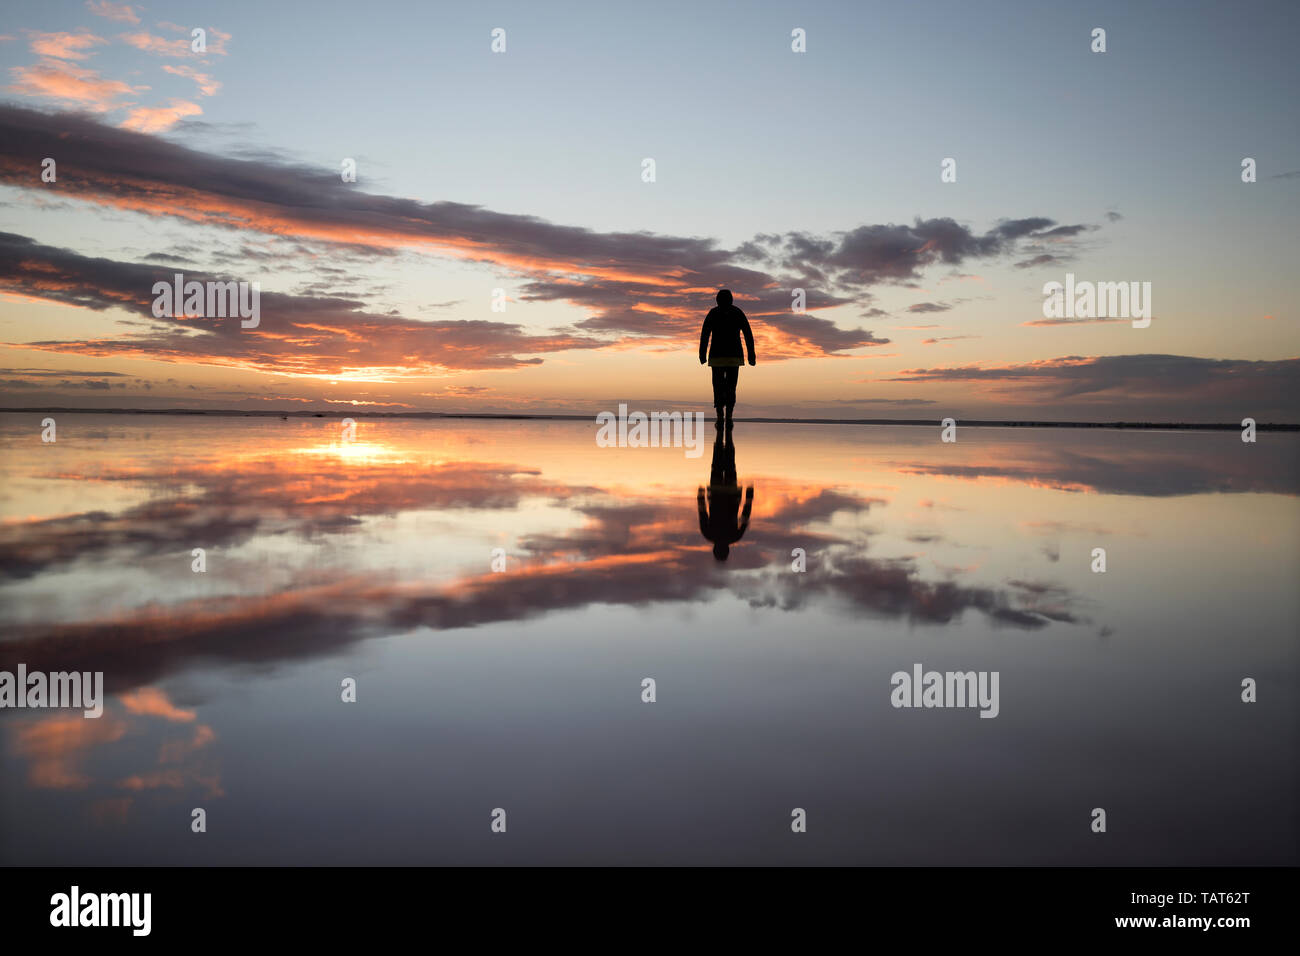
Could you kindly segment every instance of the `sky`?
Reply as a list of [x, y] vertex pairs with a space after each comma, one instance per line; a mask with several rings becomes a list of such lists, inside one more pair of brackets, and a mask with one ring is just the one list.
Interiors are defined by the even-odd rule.
[[[1295, 43], [1300, 10], [1294, 3], [664, 3], [376, 4], [64, 2], [6, 3], [0, 19], [0, 406], [570, 413], [710, 407], [709, 373], [697, 363], [699, 327], [718, 287], [731, 288], [754, 327], [759, 362], [740, 373], [738, 416], [1300, 422], [1296, 257], [1300, 170]], [[246, 329], [237, 318], [155, 316], [153, 284], [186, 279], [260, 283], [259, 325]], [[1150, 283], [1151, 320], [1044, 317], [1044, 284], [1077, 281]], [[1255, 182], [1242, 182], [1243, 159], [1254, 159]], [[955, 160], [955, 181], [942, 181], [943, 160]], [[1093, 52], [1095, 28], [1105, 29], [1105, 52]]]

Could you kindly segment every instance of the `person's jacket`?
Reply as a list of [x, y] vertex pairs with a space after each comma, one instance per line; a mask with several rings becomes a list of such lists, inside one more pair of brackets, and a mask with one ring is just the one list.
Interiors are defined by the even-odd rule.
[[[740, 360], [745, 354], [742, 350], [740, 337], [743, 332], [750, 365], [755, 363], [755, 352], [753, 335], [747, 318], [741, 309], [733, 305], [719, 305], [710, 310], [702, 326], [699, 349], [700, 362], [704, 362], [707, 355], [710, 366], [717, 359]], [[739, 361], [720, 363], [740, 365]]]

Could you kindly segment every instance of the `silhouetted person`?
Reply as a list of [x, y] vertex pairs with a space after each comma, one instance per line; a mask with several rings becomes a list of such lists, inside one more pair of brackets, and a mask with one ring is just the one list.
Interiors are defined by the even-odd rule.
[[697, 498], [701, 534], [713, 544], [713, 554], [718, 561], [725, 561], [728, 557], [730, 545], [738, 542], [746, 531], [750, 518], [754, 491], [752, 486], [746, 489], [743, 509], [737, 522], [737, 515], [741, 502], [741, 491], [737, 481], [734, 444], [730, 428], [719, 432], [715, 440], [708, 489], [699, 488]]
[[743, 355], [740, 338], [743, 333], [750, 366], [755, 365], [755, 352], [753, 336], [748, 320], [742, 310], [733, 305], [731, 291], [722, 288], [716, 295], [717, 305], [709, 311], [702, 326], [699, 349], [699, 360], [702, 365], [707, 361], [712, 370], [712, 380], [717, 423], [720, 428], [724, 419], [730, 424], [736, 400], [736, 388]]

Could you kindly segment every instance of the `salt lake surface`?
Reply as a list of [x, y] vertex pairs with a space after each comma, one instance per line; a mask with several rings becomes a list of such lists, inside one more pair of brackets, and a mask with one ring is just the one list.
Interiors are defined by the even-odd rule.
[[[57, 414], [57, 442], [40, 441], [42, 414], [1, 414], [0, 670], [103, 671], [106, 701], [99, 720], [72, 710], [0, 709], [0, 864], [414, 864], [431, 863], [1295, 865], [1297, 854], [1300, 512], [1300, 435], [1268, 432], [1246, 445], [1238, 433], [964, 428], [952, 445], [930, 427], [737, 423], [730, 444], [709, 429], [699, 458], [680, 448], [600, 448], [593, 421], [360, 420], [350, 442], [334, 419]], [[998, 673], [998, 716], [984, 720], [974, 708], [894, 708], [891, 674], [924, 670]], [[206, 810], [207, 833], [191, 833], [191, 811]], [[1092, 832], [1093, 808], [1106, 809], [1107, 832]], [[806, 811], [807, 833], [791, 832], [793, 809]], [[1241, 701], [1244, 678], [1257, 682], [1257, 702]], [[494, 809], [506, 810], [506, 833], [491, 832]], [[344, 679], [356, 681], [356, 703], [341, 700]]]

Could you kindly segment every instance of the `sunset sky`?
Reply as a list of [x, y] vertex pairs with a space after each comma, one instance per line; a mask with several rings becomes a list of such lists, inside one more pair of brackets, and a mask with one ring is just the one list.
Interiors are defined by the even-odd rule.
[[[738, 415], [855, 418], [1015, 417], [1093, 420], [1300, 421], [1300, 316], [1296, 311], [1300, 168], [1296, 3], [904, 4], [425, 4], [112, 3], [6, 2], [0, 32], [0, 406], [593, 413], [618, 406], [709, 409], [709, 376], [695, 358], [700, 324], [717, 288], [730, 287], [753, 322], [759, 365], [741, 371]], [[1154, 311], [1148, 329], [1125, 320], [1044, 322], [1042, 285], [1070, 274], [1080, 280], [1151, 282]], [[261, 320], [154, 318], [152, 286], [176, 274], [261, 283]], [[1107, 53], [1090, 52], [1092, 28], [1106, 29]], [[940, 162], [956, 159], [957, 182], [940, 182]], [[791, 312], [792, 289], [806, 289], [807, 313]], [[806, 30], [807, 53], [791, 52], [792, 29]], [[1241, 182], [1244, 157], [1257, 161], [1257, 182]], [[206, 30], [206, 53], [190, 50], [193, 28]], [[56, 160], [57, 182], [41, 181], [44, 158]], [[344, 158], [356, 160], [357, 182], [341, 181]], [[506, 52], [490, 49], [496, 27], [506, 30]], [[656, 181], [642, 181], [642, 159], [654, 158]], [[504, 313], [491, 309], [496, 288], [508, 296]]]

